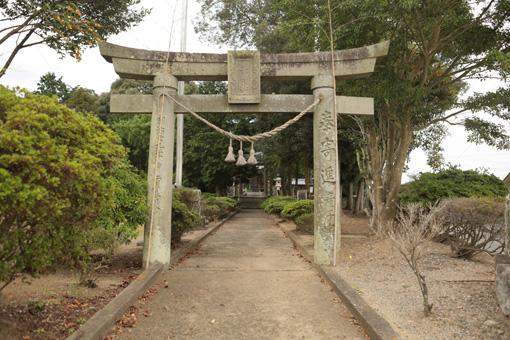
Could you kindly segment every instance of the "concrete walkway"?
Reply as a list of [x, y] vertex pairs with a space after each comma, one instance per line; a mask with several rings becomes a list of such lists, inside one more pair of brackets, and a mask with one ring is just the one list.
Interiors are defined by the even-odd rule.
[[162, 279], [169, 282], [168, 288], [161, 288], [141, 310], [148, 310], [150, 317], [145, 317], [140, 312], [137, 325], [129, 332], [125, 330], [119, 338], [126, 339], [341, 339], [366, 339], [361, 329], [353, 324], [351, 314], [313, 269], [301, 258], [270, 217], [258, 210], [245, 210], [236, 215], [203, 243], [199, 251], [184, 261], [173, 270], [162, 274]]

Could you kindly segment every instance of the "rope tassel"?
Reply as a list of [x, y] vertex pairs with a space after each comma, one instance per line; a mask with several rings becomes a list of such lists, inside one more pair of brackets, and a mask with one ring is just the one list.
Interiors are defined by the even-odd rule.
[[254, 143], [252, 141], [251, 145], [250, 154], [248, 159], [247, 162], [248, 165], [256, 165], [258, 162], [256, 158], [255, 157]]
[[243, 151], [242, 140], [240, 143], [240, 148], [238, 152], [238, 160], [237, 158], [236, 166], [242, 166], [246, 165], [246, 159], [244, 158]]
[[230, 143], [228, 149], [228, 153], [225, 159], [225, 162], [232, 163], [236, 161], [235, 158], [234, 151], [233, 153], [232, 139], [230, 139]]

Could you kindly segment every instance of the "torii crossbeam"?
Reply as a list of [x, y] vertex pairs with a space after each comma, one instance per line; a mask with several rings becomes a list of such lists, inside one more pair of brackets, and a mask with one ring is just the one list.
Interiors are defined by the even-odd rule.
[[[340, 247], [340, 219], [341, 199], [339, 183], [339, 166], [337, 138], [337, 117], [334, 111], [344, 114], [373, 115], [373, 98], [335, 96], [334, 80], [358, 78], [370, 75], [374, 70], [377, 58], [386, 56], [390, 44], [386, 42], [359, 48], [330, 52], [277, 54], [261, 54], [256, 51], [234, 51], [227, 54], [171, 53], [130, 48], [104, 43], [99, 45], [102, 56], [114, 65], [115, 71], [123, 78], [154, 81], [153, 95], [111, 95], [111, 113], [152, 113], [148, 176], [149, 186], [148, 197], [152, 212], [144, 234], [144, 265], [159, 263], [168, 265], [170, 261], [170, 249], [173, 159], [175, 124], [175, 113], [187, 113], [178, 103], [196, 112], [267, 113], [300, 112], [319, 98], [320, 102], [313, 108], [314, 178], [314, 259], [317, 264], [336, 265]], [[176, 95], [177, 80], [228, 80], [228, 95]], [[294, 95], [286, 94], [266, 95], [260, 93], [260, 78], [276, 80], [311, 80], [312, 95]], [[332, 55], [334, 60], [334, 76], [332, 72]]]

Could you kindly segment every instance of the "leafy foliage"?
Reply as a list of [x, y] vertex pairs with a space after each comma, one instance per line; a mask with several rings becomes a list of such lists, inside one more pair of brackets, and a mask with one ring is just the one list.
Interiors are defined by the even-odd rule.
[[[447, 124], [464, 125], [469, 134], [469, 140], [502, 148], [508, 146], [507, 132], [492, 117], [508, 120], [508, 89], [503, 88], [462, 100], [458, 97], [467, 91], [467, 80], [474, 79], [506, 78], [510, 69], [510, 7], [507, 0], [481, 1], [434, 0], [430, 1], [331, 0], [333, 41], [329, 39], [328, 5], [326, 1], [266, 0], [261, 1], [201, 0], [201, 20], [196, 28], [204, 37], [217, 42], [234, 46], [254, 46], [263, 51], [282, 52], [327, 51], [332, 46], [337, 50], [372, 44], [384, 40], [391, 40], [390, 52], [369, 81], [363, 80], [342, 81], [337, 84], [337, 91], [348, 95], [375, 97], [375, 114], [373, 119], [356, 120], [358, 124], [352, 125], [351, 141], [357, 145], [361, 172], [369, 184], [373, 214], [372, 223], [383, 223], [395, 217], [402, 174], [410, 151], [419, 146], [429, 151], [429, 162], [437, 169], [442, 160], [440, 142], [445, 135]], [[342, 119], [340, 126], [345, 126], [346, 119]]]
[[295, 198], [287, 196], [273, 196], [268, 198], [261, 204], [261, 208], [267, 213], [272, 214], [280, 214], [287, 204], [290, 203], [294, 202], [297, 200]]
[[290, 218], [294, 220], [302, 215], [307, 214], [313, 213], [314, 205], [314, 200], [298, 200], [294, 202], [290, 202], [285, 205], [280, 214], [285, 217]]
[[451, 168], [434, 173], [422, 173], [413, 181], [403, 186], [400, 195], [401, 202], [412, 202], [433, 203], [445, 198], [454, 197], [504, 197], [509, 191], [500, 179], [493, 175], [474, 170], [469, 170], [465, 171], [455, 168]]
[[224, 197], [218, 196], [211, 194], [205, 193], [202, 198], [202, 213], [206, 220], [209, 221], [226, 216], [228, 213], [236, 210], [238, 206], [239, 202], [235, 199], [228, 197]]
[[128, 153], [129, 159], [134, 166], [141, 171], [146, 172], [148, 167], [150, 133], [151, 123], [151, 117], [148, 115], [140, 115], [142, 114], [120, 119], [110, 121], [110, 124], [113, 130], [121, 137], [123, 145], [128, 149]]
[[68, 107], [82, 113], [86, 113], [99, 114], [99, 98], [97, 94], [92, 90], [77, 86], [71, 90], [64, 102]]
[[127, 164], [125, 151], [116, 135], [97, 118], [80, 114], [58, 103], [56, 99], [24, 92], [18, 94], [0, 86], [0, 233], [0, 280], [8, 284], [17, 273], [24, 272], [34, 275], [57, 262], [80, 267], [86, 266], [90, 250], [100, 248], [111, 248], [113, 240], [125, 241], [134, 235], [134, 230], [146, 217], [145, 186], [141, 177]]
[[64, 102], [69, 94], [70, 90], [69, 86], [62, 80], [62, 77], [57, 78], [54, 72], [49, 72], [43, 75], [42, 75], [37, 85], [37, 90], [35, 93], [48, 96], [56, 95], [60, 102]]
[[187, 206], [183, 198], [183, 194], [181, 190], [174, 190], [173, 194], [172, 209], [172, 221], [171, 242], [172, 246], [180, 242], [182, 235], [186, 232], [196, 228], [201, 225], [201, 221], [200, 217], [198, 213], [192, 210], [192, 207]]
[[55, 0], [51, 1], [43, 0], [0, 0], [0, 12], [6, 25], [5, 29], [2, 29], [4, 35], [0, 37], [0, 46], [10, 39], [16, 40], [16, 44], [5, 63], [0, 72], [0, 77], [3, 76], [14, 58], [21, 49], [40, 44], [45, 44], [56, 51], [62, 56], [68, 54], [79, 59], [83, 48], [95, 46], [98, 41], [103, 40], [110, 36], [126, 30], [135, 24], [139, 23], [148, 12], [145, 8], [139, 9], [133, 6], [139, 4], [139, 0], [82, 1]]

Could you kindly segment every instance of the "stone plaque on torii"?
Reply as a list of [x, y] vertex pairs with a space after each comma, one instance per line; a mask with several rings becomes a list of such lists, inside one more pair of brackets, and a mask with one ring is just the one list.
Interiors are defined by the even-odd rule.
[[[373, 115], [373, 98], [336, 96], [332, 71], [332, 56], [336, 80], [357, 78], [370, 75], [374, 70], [377, 58], [386, 56], [390, 42], [383, 42], [378, 44], [352, 49], [330, 52], [274, 54], [261, 54], [256, 51], [232, 51], [227, 54], [171, 53], [129, 48], [106, 43], [99, 44], [102, 56], [114, 65], [115, 70], [121, 78], [144, 80], [152, 80], [154, 88], [153, 95], [112, 95], [110, 109], [111, 113], [152, 113], [149, 158], [148, 180], [149, 184], [148, 197], [151, 212], [144, 235], [144, 266], [159, 263], [168, 265], [170, 261], [170, 248], [173, 163], [174, 153], [175, 113], [188, 113], [179, 103], [196, 113], [283, 113], [300, 112], [320, 98], [313, 110], [314, 190], [314, 259], [317, 264], [336, 265], [340, 247], [340, 220], [341, 198], [339, 184], [339, 168], [337, 134], [337, 117], [335, 113], [361, 115]], [[312, 95], [280, 94], [260, 94], [260, 78], [275, 80], [311, 80]], [[176, 95], [177, 81], [228, 80], [228, 95]]]

